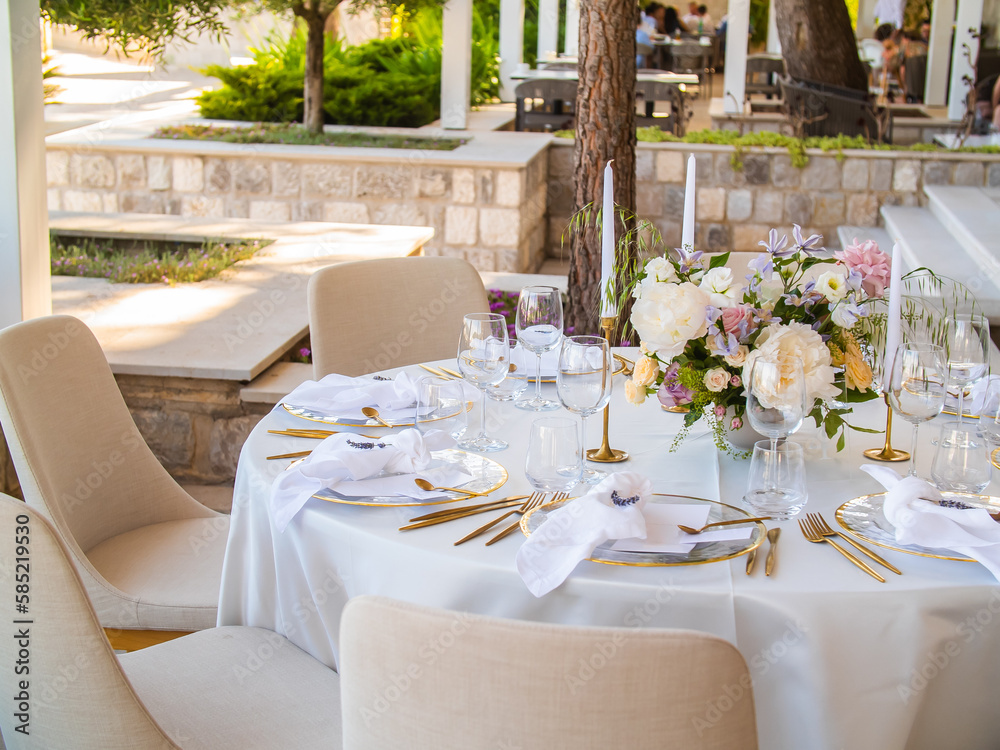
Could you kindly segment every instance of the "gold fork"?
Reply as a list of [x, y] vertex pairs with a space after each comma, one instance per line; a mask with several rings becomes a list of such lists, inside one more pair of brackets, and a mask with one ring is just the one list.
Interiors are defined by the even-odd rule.
[[848, 536], [831, 528], [825, 519], [819, 513], [810, 513], [806, 516], [812, 523], [820, 534], [825, 537], [838, 536], [842, 539], [850, 544], [858, 550], [896, 574], [903, 575], [900, 570], [877, 554], [856, 542]]
[[808, 519], [799, 519], [798, 523], [803, 534], [809, 542], [817, 543], [826, 542], [830, 544], [849, 560], [873, 577], [884, 583], [886, 579], [865, 563], [837, 544], [831, 539], [825, 537], [816, 530]]
[[505, 519], [517, 512], [523, 512], [539, 505], [544, 497], [544, 493], [536, 490], [522, 505], [513, 509], [475, 530], [453, 544], [457, 546], [482, 534], [492, 528]]
[[[499, 541], [515, 531], [520, 525], [520, 519], [510, 525], [485, 543], [487, 547]], [[544, 495], [533, 505], [529, 503], [518, 511], [522, 514], [522, 517], [532, 510], [538, 507], [544, 503]], [[565, 492], [556, 492], [549, 501], [550, 503], [565, 499], [569, 494]]]

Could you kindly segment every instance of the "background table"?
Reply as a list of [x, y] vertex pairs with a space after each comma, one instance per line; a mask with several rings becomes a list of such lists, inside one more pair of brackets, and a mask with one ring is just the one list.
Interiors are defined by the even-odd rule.
[[[259, 424], [244, 446], [237, 476], [232, 523], [222, 582], [219, 625], [244, 624], [274, 629], [332, 667], [336, 665], [340, 611], [350, 597], [370, 593], [445, 608], [545, 622], [615, 626], [691, 628], [716, 634], [736, 644], [746, 659], [753, 677], [761, 748], [795, 749], [1000, 748], [1000, 719], [993, 705], [1000, 690], [1000, 674], [994, 666], [1000, 643], [1000, 585], [977, 563], [943, 561], [878, 550], [905, 573], [879, 584], [827, 546], [807, 543], [794, 522], [783, 522], [775, 574], [766, 579], [761, 555], [752, 578], [744, 574], [745, 558], [701, 566], [631, 568], [583, 562], [563, 585], [538, 600], [526, 590], [513, 565], [520, 534], [487, 548], [480, 539], [455, 548], [451, 543], [492, 516], [481, 516], [408, 532], [396, 529], [423, 509], [357, 507], [312, 499], [282, 534], [273, 529], [266, 502], [271, 482], [287, 461], [266, 461], [263, 456], [310, 447], [309, 441], [266, 434], [267, 429], [303, 426], [303, 422], [278, 409]], [[663, 412], [654, 398], [638, 408], [624, 403], [619, 380], [611, 405], [611, 444], [632, 454], [630, 461], [609, 468], [647, 474], [658, 490], [740, 504], [749, 462], [720, 455], [703, 429], [698, 427], [676, 453], [668, 452], [682, 417]], [[847, 499], [881, 489], [859, 469], [862, 449], [881, 443], [881, 436], [853, 433], [842, 454], [812, 429], [795, 436], [807, 448], [810, 496], [807, 511], [820, 511], [833, 524], [833, 511]], [[521, 494], [529, 489], [523, 475], [527, 428], [533, 416], [508, 404], [489, 403], [490, 430], [511, 442], [509, 450], [491, 455], [509, 467], [511, 479], [496, 495]], [[881, 428], [886, 411], [880, 401], [860, 407], [856, 422]], [[598, 445], [600, 418], [590, 419], [588, 446]], [[934, 450], [925, 443], [920, 457], [921, 469], [928, 473]], [[908, 425], [897, 422], [897, 446], [908, 445]], [[716, 705], [705, 707], [707, 721], [731, 699], [721, 694]], [[921, 430], [928, 442], [934, 431], [932, 423]]]

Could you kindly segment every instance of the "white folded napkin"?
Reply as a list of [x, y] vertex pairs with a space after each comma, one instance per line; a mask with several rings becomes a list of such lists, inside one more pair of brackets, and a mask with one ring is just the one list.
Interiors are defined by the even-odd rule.
[[308, 457], [279, 475], [271, 486], [270, 507], [277, 529], [282, 532], [311, 496], [322, 489], [330, 489], [349, 496], [402, 496], [422, 500], [442, 497], [441, 493], [420, 490], [414, 483], [415, 478], [424, 478], [438, 486], [455, 486], [472, 478], [462, 467], [451, 464], [432, 465], [431, 451], [442, 450], [453, 447], [455, 442], [451, 436], [441, 430], [432, 430], [422, 434], [417, 429], [408, 429], [380, 439], [370, 439], [347, 433], [334, 434], [322, 441]]
[[378, 409], [381, 417], [387, 420], [413, 418], [417, 392], [417, 381], [406, 372], [402, 371], [392, 380], [382, 381], [367, 377], [353, 378], [332, 373], [317, 381], [305, 381], [282, 399], [282, 403], [303, 407], [334, 416], [365, 419], [360, 410], [364, 407], [374, 407]]
[[[541, 364], [541, 377], [544, 379], [555, 379], [558, 370], [559, 358], [559, 346], [555, 349], [547, 352], [543, 352]], [[537, 369], [537, 355], [533, 352], [523, 348], [518, 343], [517, 347], [521, 349], [524, 364], [527, 370], [527, 375], [531, 380], [535, 377]]]
[[883, 507], [885, 518], [894, 526], [896, 541], [901, 544], [913, 544], [933, 548], [947, 549], [972, 558], [984, 565], [1000, 581], [1000, 526], [985, 509], [946, 507], [938, 504], [942, 499], [940, 492], [926, 481], [913, 477], [901, 478], [898, 473], [888, 467], [865, 465], [860, 467], [888, 490]]
[[[973, 385], [969, 394], [964, 400], [963, 407], [967, 414], [980, 416], [990, 413], [995, 414], [998, 405], [995, 391], [989, 403], [985, 402], [990, 383], [995, 380], [1000, 380], [1000, 376], [988, 376], [979, 380]], [[949, 397], [949, 404], [953, 409], [957, 409], [958, 403], [958, 398]]]
[[516, 568], [530, 591], [538, 598], [555, 588], [565, 580], [580, 561], [587, 558], [598, 545], [610, 539], [646, 538], [646, 525], [642, 510], [652, 492], [652, 482], [640, 475], [629, 471], [610, 475], [582, 497], [567, 503], [549, 514], [545, 521], [521, 546], [516, 557]]

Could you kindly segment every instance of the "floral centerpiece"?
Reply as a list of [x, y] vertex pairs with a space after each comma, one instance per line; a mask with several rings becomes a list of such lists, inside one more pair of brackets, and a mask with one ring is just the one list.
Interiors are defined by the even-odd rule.
[[666, 408], [687, 407], [684, 426], [674, 446], [684, 437], [689, 427], [704, 416], [711, 420], [717, 446], [726, 451], [725, 432], [741, 428], [745, 409], [745, 383], [756, 358], [788, 356], [802, 361], [811, 416], [830, 438], [838, 435], [837, 450], [843, 449], [845, 427], [871, 432], [848, 424], [843, 416], [851, 411], [849, 403], [869, 400], [877, 396], [872, 387], [873, 373], [861, 350], [869, 342], [859, 323], [870, 314], [870, 300], [883, 297], [890, 277], [891, 259], [872, 241], [850, 245], [833, 256], [826, 255], [819, 234], [805, 238], [796, 224], [792, 243], [772, 229], [767, 240], [759, 243], [766, 250], [750, 261], [745, 279], [737, 279], [728, 264], [729, 252], [709, 258], [701, 252], [680, 249], [648, 261], [633, 282], [631, 323], [641, 339], [642, 353], [626, 386], [626, 399], [637, 404], [654, 394]]

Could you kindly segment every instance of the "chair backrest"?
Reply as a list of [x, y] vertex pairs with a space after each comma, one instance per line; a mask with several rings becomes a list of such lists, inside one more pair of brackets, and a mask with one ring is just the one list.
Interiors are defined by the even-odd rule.
[[779, 78], [779, 83], [786, 110], [790, 117], [803, 119], [803, 135], [810, 136], [860, 135], [874, 141], [879, 139], [879, 117], [886, 116], [886, 121], [881, 140], [885, 142], [892, 142], [892, 115], [876, 109], [860, 92], [818, 84], [804, 83], [785, 78]]
[[472, 265], [462, 259], [442, 257], [405, 257], [343, 263], [321, 269], [310, 278], [308, 289], [309, 315], [314, 377], [318, 379], [331, 373], [355, 376], [370, 372], [455, 356], [465, 314], [490, 311], [487, 296], [481, 277]]
[[576, 100], [578, 82], [574, 80], [562, 79], [531, 79], [518, 84], [515, 90], [515, 97], [521, 99], [561, 100], [572, 104]]
[[924, 98], [924, 93], [926, 80], [928, 55], [915, 55], [905, 59], [904, 82], [908, 101], [915, 102], [922, 102]]
[[[743, 658], [730, 643], [703, 633], [646, 629], [555, 626], [437, 610], [365, 595], [349, 601], [342, 618], [340, 667], [344, 724], [344, 746], [360, 750], [405, 747], [411, 750], [501, 747], [542, 748], [603, 747], [753, 750], [757, 745], [751, 678]], [[730, 708], [720, 713], [720, 700]]]
[[82, 321], [69, 316], [52, 316], [19, 323], [0, 331], [0, 418], [26, 502], [51, 519], [76, 557], [106, 539], [146, 525], [164, 521], [218, 515], [190, 497], [168, 474], [146, 444], [133, 421], [98, 341]]
[[6, 543], [0, 546], [0, 609], [8, 630], [0, 642], [0, 656], [7, 668], [0, 671], [0, 691], [3, 697], [0, 719], [4, 743], [9, 750], [67, 748], [78, 750], [127, 750], [131, 748], [177, 748], [146, 710], [122, 671], [59, 536], [45, 518], [23, 503], [0, 493], [0, 530]]

